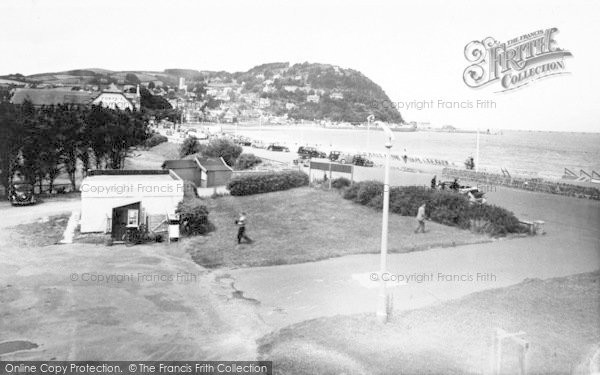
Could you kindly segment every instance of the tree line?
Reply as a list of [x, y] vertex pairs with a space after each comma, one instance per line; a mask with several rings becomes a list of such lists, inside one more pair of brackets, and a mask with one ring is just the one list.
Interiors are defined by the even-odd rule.
[[68, 176], [72, 190], [76, 190], [76, 175], [79, 167], [85, 177], [89, 169], [122, 169], [130, 148], [142, 143], [150, 136], [147, 124], [147, 113], [127, 110], [115, 110], [98, 106], [86, 106], [64, 105], [35, 107], [28, 101], [18, 105], [0, 101], [0, 184], [4, 186], [6, 193], [16, 174], [21, 174], [22, 179], [32, 184], [38, 184], [41, 192], [43, 183], [47, 181], [49, 193], [53, 190], [56, 178], [64, 171]]

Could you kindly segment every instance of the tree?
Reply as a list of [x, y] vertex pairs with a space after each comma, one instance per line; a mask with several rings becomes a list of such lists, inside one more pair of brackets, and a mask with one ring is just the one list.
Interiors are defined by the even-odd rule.
[[180, 157], [183, 158], [186, 156], [195, 154], [199, 152], [200, 152], [200, 144], [197, 138], [192, 136], [191, 136], [187, 138], [186, 138], [180, 147], [179, 152]]
[[222, 157], [229, 166], [233, 166], [235, 163], [237, 158], [243, 151], [242, 147], [237, 145], [230, 140], [221, 138], [210, 141], [203, 153], [204, 156], [215, 157]]
[[139, 79], [136, 74], [132, 73], [127, 73], [125, 77], [125, 82], [126, 84], [137, 85], [141, 83]]
[[150, 81], [148, 85], [148, 89], [152, 90], [156, 87], [154, 82], [152, 81]]
[[8, 195], [8, 189], [12, 181], [13, 172], [18, 162], [19, 151], [21, 147], [21, 142], [23, 138], [20, 133], [20, 126], [17, 112], [15, 106], [5, 102], [0, 102], [0, 183], [4, 188], [5, 195]]

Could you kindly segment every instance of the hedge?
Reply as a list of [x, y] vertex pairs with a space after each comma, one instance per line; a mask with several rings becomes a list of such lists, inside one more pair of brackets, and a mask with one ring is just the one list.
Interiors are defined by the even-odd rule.
[[235, 196], [239, 196], [257, 194], [290, 189], [308, 185], [309, 179], [306, 173], [298, 171], [284, 171], [282, 172], [275, 172], [253, 173], [235, 177], [228, 183], [227, 187], [231, 195]]
[[[405, 216], [416, 216], [420, 204], [427, 203], [426, 213], [431, 220], [439, 223], [464, 229], [470, 229], [496, 236], [505, 235], [509, 233], [521, 233], [526, 231], [512, 212], [497, 206], [485, 204], [472, 204], [465, 195], [450, 191], [440, 191], [418, 186], [411, 186], [407, 187], [394, 187], [390, 189], [390, 212]], [[345, 199], [380, 210], [383, 204], [383, 184], [377, 181], [363, 181], [346, 188], [343, 195]]]
[[155, 133], [145, 140], [144, 145], [145, 147], [150, 148], [154, 147], [160, 144], [168, 141], [168, 139], [166, 136], [156, 133]]

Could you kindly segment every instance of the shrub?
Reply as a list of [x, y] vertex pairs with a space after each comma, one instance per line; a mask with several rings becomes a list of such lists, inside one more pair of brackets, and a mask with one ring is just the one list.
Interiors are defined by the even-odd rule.
[[236, 159], [239, 157], [243, 150], [241, 146], [237, 145], [230, 140], [222, 138], [211, 140], [203, 152], [203, 156], [214, 157], [223, 157], [224, 161], [230, 166], [235, 165]]
[[201, 151], [200, 143], [196, 137], [191, 136], [191, 137], [186, 138], [181, 145], [179, 149], [179, 154], [182, 159], [186, 156], [195, 154]]
[[235, 165], [235, 169], [242, 170], [248, 169], [253, 167], [254, 166], [259, 164], [262, 163], [262, 159], [254, 155], [254, 154], [249, 153], [247, 154], [241, 154], [237, 159]]
[[168, 141], [168, 138], [165, 136], [157, 133], [153, 133], [149, 138], [147, 138], [144, 144], [145, 147], [150, 148], [154, 147], [160, 144]]
[[183, 234], [190, 235], [206, 234], [215, 229], [214, 225], [208, 220], [209, 210], [202, 204], [202, 200], [195, 198], [191, 199], [185, 199], [178, 204], [176, 211], [180, 216], [180, 221]]
[[357, 195], [354, 201], [361, 204], [366, 205], [375, 197], [383, 194], [383, 184], [376, 181], [364, 181], [359, 184]]
[[[512, 212], [500, 207], [484, 204], [473, 205], [464, 195], [449, 191], [439, 191], [417, 186], [395, 187], [390, 190], [390, 212], [406, 216], [415, 216], [420, 205], [427, 202], [426, 214], [435, 222], [464, 229], [471, 229], [495, 236], [505, 235], [509, 233], [521, 233], [524, 229]], [[380, 210], [382, 206], [383, 183], [375, 181], [363, 181], [355, 184], [344, 190], [344, 198]]]
[[229, 182], [227, 187], [231, 195], [238, 196], [257, 194], [283, 190], [287, 190], [293, 188], [308, 185], [309, 179], [306, 173], [298, 171], [286, 171], [282, 172], [274, 172], [256, 173], [235, 177]]
[[338, 177], [340, 178], [333, 179], [331, 182], [332, 187], [336, 189], [341, 189], [349, 187], [351, 185], [351, 181], [349, 179], [342, 177]]

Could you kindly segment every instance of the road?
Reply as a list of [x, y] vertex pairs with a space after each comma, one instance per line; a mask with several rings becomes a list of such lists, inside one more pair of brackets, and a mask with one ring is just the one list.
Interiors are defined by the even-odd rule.
[[[478, 291], [512, 285], [529, 278], [551, 278], [592, 271], [600, 268], [600, 202], [498, 187], [487, 193], [488, 203], [500, 205], [512, 211], [521, 219], [545, 221], [546, 235], [497, 241], [489, 243], [403, 254], [388, 255], [388, 272], [400, 275], [399, 279], [413, 277], [408, 283], [389, 282], [390, 291], [393, 296], [395, 310], [413, 309], [460, 297]], [[261, 314], [268, 324], [277, 328], [317, 317], [375, 311], [378, 282], [370, 281], [370, 274], [379, 271], [379, 255], [357, 255], [305, 264], [240, 269], [227, 271], [235, 281], [235, 287], [243, 291], [247, 297], [261, 301]], [[428, 184], [434, 174], [393, 172], [391, 184]], [[357, 168], [356, 179], [381, 179], [382, 168]], [[335, 239], [331, 239], [330, 246], [335, 246]]]

